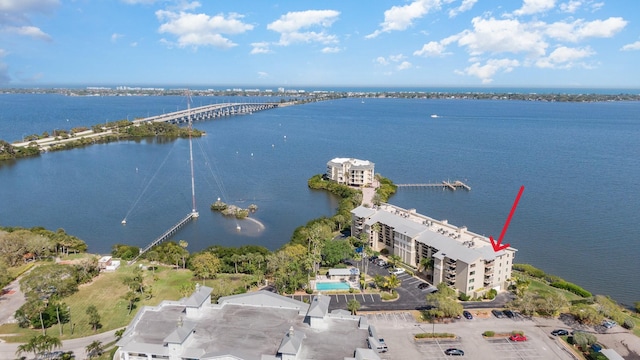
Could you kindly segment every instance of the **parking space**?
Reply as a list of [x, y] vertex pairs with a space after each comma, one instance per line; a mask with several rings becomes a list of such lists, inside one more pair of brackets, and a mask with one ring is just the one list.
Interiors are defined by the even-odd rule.
[[529, 341], [523, 342], [517, 342], [511, 341], [507, 338], [502, 338], [500, 339], [490, 339], [486, 340], [495, 355], [494, 359], [509, 359], [530, 360], [543, 358], [541, 352], [536, 347], [543, 345], [538, 343], [537, 339], [529, 339]]
[[450, 348], [454, 348], [458, 349], [462, 348], [462, 342], [458, 340], [428, 340], [424, 341], [416, 342], [416, 346], [421, 354], [421, 359], [426, 359], [430, 360], [435, 359], [448, 359], [452, 357], [445, 355], [445, 350]]
[[367, 313], [366, 316], [368, 320], [369, 324], [375, 325], [382, 322], [387, 325], [391, 323], [398, 323], [402, 322], [403, 324], [416, 323], [416, 321], [412, 314], [408, 312], [380, 312], [376, 313]]

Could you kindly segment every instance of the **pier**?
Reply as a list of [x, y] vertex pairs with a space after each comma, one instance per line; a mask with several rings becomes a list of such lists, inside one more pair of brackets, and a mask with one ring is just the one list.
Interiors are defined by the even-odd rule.
[[177, 223], [166, 231], [161, 235], [144, 248], [140, 250], [139, 255], [128, 263], [130, 264], [135, 263], [138, 258], [155, 246], [172, 237], [176, 232], [190, 221], [198, 217], [200, 215], [196, 212], [191, 212]]
[[424, 183], [402, 184], [396, 184], [397, 187], [438, 187], [448, 189], [454, 191], [459, 188], [466, 189], [464, 190], [470, 191], [471, 187], [463, 182], [458, 180], [452, 182], [443, 180], [441, 183]]

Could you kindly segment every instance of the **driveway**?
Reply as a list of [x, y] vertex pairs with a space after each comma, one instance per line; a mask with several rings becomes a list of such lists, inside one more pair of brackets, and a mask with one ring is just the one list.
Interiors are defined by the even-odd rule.
[[15, 322], [14, 315], [15, 311], [19, 309], [26, 301], [24, 294], [20, 290], [19, 279], [16, 279], [0, 291], [0, 325], [7, 323]]

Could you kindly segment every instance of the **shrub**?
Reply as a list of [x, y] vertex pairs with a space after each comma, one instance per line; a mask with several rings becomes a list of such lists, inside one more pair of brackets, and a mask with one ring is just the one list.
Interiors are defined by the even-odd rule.
[[484, 331], [482, 335], [486, 337], [491, 337], [495, 336], [495, 332], [493, 331]]
[[489, 300], [493, 300], [497, 295], [497, 291], [496, 289], [492, 289], [484, 295], [484, 298]]
[[459, 296], [459, 300], [464, 301], [468, 301], [470, 300], [471, 296], [464, 293], [460, 293]]
[[562, 281], [557, 281], [550, 284], [553, 288], [554, 287], [566, 290], [580, 296], [584, 298], [587, 298], [592, 297], [592, 294], [586, 290], [579, 286], [575, 284], [561, 280]]
[[630, 330], [634, 328], [635, 327], [635, 323], [633, 319], [634, 318], [628, 317], [624, 319], [623, 325], [625, 328]]
[[520, 335], [524, 336], [524, 331], [520, 330], [513, 330], [511, 333], [511, 335]]
[[533, 266], [529, 264], [513, 264], [512, 269], [515, 270], [523, 272], [528, 275], [537, 278], [544, 278], [546, 275], [544, 271], [536, 268]]
[[306, 288], [305, 291], [307, 294], [311, 294], [313, 293], [313, 289], [309, 288]]

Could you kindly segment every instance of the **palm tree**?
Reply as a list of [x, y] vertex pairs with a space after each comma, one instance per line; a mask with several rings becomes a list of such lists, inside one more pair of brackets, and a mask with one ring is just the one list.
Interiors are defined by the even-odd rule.
[[388, 262], [391, 266], [392, 267], [396, 267], [398, 263], [400, 263], [402, 259], [399, 255], [393, 254], [388, 257]]
[[37, 355], [40, 349], [37, 338], [39, 337], [37, 336], [32, 336], [27, 343], [22, 344], [17, 347], [16, 356], [21, 357], [22, 353], [29, 352], [33, 352], [34, 354], [34, 358], [37, 358]]
[[348, 301], [347, 307], [349, 311], [350, 311], [352, 315], [356, 315], [356, 312], [360, 309], [361, 305], [356, 299], [352, 299]]
[[188, 246], [188, 242], [184, 240], [179, 240], [179, 244], [181, 248], [182, 247], [183, 250], [181, 256], [182, 254], [182, 259], [183, 269], [185, 268], [185, 264], [186, 262], [185, 258], [188, 253], [186, 249]]
[[47, 335], [41, 335], [37, 337], [37, 341], [39, 345], [39, 350], [47, 352], [51, 352], [52, 349], [61, 347], [62, 343], [60, 339], [59, 338]]
[[385, 287], [390, 290], [388, 291], [393, 294], [393, 290], [401, 285], [401, 280], [394, 274], [391, 275], [385, 278]]
[[101, 342], [96, 340], [87, 345], [85, 349], [85, 350], [89, 359], [96, 357], [101, 355], [103, 351], [104, 350]]

